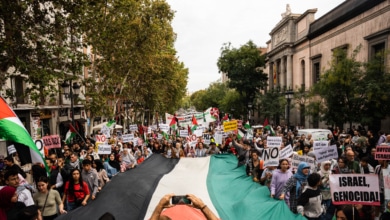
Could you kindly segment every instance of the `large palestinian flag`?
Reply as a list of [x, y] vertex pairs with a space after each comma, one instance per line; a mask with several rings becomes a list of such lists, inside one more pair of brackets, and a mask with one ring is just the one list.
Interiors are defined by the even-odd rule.
[[237, 160], [235, 156], [229, 154], [215, 155], [209, 157], [197, 158], [168, 159], [158, 154], [154, 154], [135, 169], [119, 174], [112, 179], [98, 195], [96, 200], [90, 202], [87, 206], [79, 208], [56, 219], [97, 219], [105, 213], [109, 212], [114, 215], [116, 219], [149, 219], [154, 209], [164, 194], [173, 193], [177, 195], [193, 194], [202, 199], [205, 204], [221, 219], [228, 220], [249, 219], [306, 219], [303, 217], [292, 213], [284, 201], [271, 199], [269, 189], [254, 182], [247, 176], [243, 166], [237, 168]]

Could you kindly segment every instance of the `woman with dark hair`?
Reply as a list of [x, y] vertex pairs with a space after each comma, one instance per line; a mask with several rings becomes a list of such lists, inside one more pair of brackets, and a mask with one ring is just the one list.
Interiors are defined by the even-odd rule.
[[110, 179], [117, 174], [120, 170], [120, 165], [118, 161], [116, 161], [114, 152], [111, 154], [110, 154], [108, 162], [104, 162], [104, 167]]
[[287, 159], [282, 159], [279, 161], [279, 165], [277, 168], [273, 173], [270, 189], [271, 193], [271, 197], [274, 198], [279, 199], [284, 199], [287, 205], [289, 205], [289, 193], [285, 193], [287, 194], [282, 198], [281, 196], [283, 193], [283, 188], [285, 184], [288, 180], [293, 174], [292, 173], [289, 169], [289, 163]]
[[98, 160], [94, 160], [92, 164], [93, 168], [95, 168], [98, 174], [98, 190], [101, 191], [101, 190], [108, 181], [110, 180], [105, 169], [104, 168], [103, 164], [101, 160], [97, 159]]
[[38, 188], [38, 192], [34, 194], [33, 198], [34, 200], [35, 205], [39, 208], [42, 214], [43, 220], [52, 220], [56, 218], [58, 216], [57, 211], [57, 204], [59, 208], [59, 212], [62, 214], [66, 213], [59, 193], [57, 190], [50, 190], [48, 178], [43, 176], [38, 180], [37, 184]]
[[42, 165], [38, 164], [34, 164], [33, 166], [32, 164], [31, 171], [32, 169], [33, 182], [36, 184], [33, 186], [37, 189], [38, 189], [37, 184], [41, 176], [42, 177], [47, 177], [47, 174], [46, 170]]
[[65, 185], [64, 194], [62, 199], [62, 203], [65, 203], [65, 199], [67, 202], [67, 211], [70, 211], [82, 205], [83, 206], [87, 205], [88, 198], [90, 197], [90, 193], [89, 188], [87, 183], [82, 180], [81, 172], [80, 170], [76, 168], [71, 171], [71, 176], [69, 180]]
[[339, 220], [360, 220], [360, 215], [359, 217], [358, 210], [352, 205], [347, 205], [343, 206], [338, 206], [336, 212], [336, 219]]
[[333, 174], [340, 174], [351, 173], [351, 172], [347, 165], [347, 159], [344, 157], [340, 157], [339, 159], [338, 157], [337, 163], [334, 167], [332, 171]]

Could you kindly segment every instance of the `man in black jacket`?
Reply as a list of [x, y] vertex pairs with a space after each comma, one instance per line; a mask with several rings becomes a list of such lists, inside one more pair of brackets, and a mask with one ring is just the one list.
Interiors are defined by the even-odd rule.
[[12, 155], [10, 155], [4, 159], [4, 162], [6, 166], [5, 170], [9, 171], [11, 170], [15, 170], [20, 174], [24, 177], [22, 178], [26, 178], [26, 174], [21, 168], [21, 167], [14, 163], [14, 161]]

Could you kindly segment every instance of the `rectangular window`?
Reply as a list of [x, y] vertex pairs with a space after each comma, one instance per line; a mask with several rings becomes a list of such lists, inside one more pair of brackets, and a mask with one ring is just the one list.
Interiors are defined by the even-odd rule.
[[313, 85], [319, 82], [321, 73], [321, 60], [322, 54], [319, 54], [312, 57], [311, 56], [312, 68], [312, 83]]
[[386, 60], [385, 59], [385, 52], [387, 47], [388, 49], [388, 40], [390, 33], [390, 28], [386, 29], [370, 35], [364, 38], [367, 42], [368, 46], [368, 59], [372, 61], [372, 60], [376, 59], [379, 61], [381, 72], [384, 72], [385, 64]]

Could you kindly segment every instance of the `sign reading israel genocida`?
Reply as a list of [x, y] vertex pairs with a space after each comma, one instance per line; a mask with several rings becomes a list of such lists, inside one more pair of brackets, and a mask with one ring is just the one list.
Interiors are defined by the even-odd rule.
[[330, 186], [332, 198], [333, 205], [357, 204], [380, 206], [380, 196], [378, 176], [374, 174], [333, 174], [329, 176], [330, 182]]

